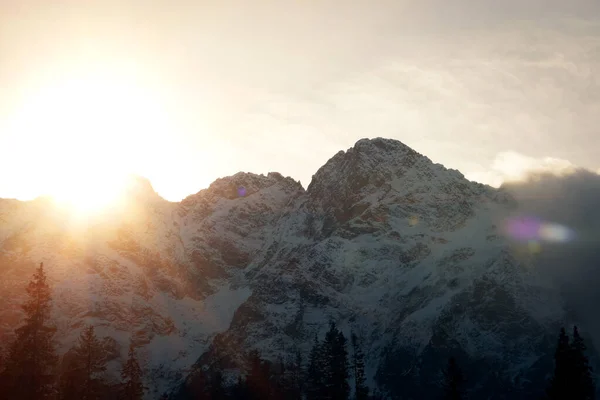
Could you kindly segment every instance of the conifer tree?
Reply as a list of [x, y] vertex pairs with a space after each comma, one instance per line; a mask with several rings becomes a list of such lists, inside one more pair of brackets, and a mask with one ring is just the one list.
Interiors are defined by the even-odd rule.
[[350, 387], [348, 382], [349, 374], [349, 367], [347, 345], [347, 340], [341, 331], [338, 331], [338, 335], [334, 352], [335, 356], [335, 368], [333, 374], [335, 378], [337, 386], [335, 390], [334, 400], [348, 400], [350, 393]]
[[272, 390], [270, 380], [271, 370], [269, 364], [264, 362], [261, 357], [259, 352], [257, 350], [253, 350], [249, 353], [248, 360], [248, 373], [246, 377], [246, 385], [248, 399], [259, 400], [270, 399]]
[[75, 366], [75, 362], [72, 350], [63, 355], [59, 373], [58, 386], [58, 391], [57, 396], [58, 400], [69, 400], [76, 399], [80, 396], [81, 390], [80, 384], [81, 382], [81, 373]]
[[343, 334], [337, 329], [336, 324], [332, 322], [323, 342], [323, 386], [326, 399], [331, 400], [348, 400], [350, 389], [347, 379], [349, 374], [348, 361], [348, 355], [346, 345], [347, 341]]
[[302, 364], [302, 358], [301, 353], [297, 351], [294, 357], [288, 360], [284, 373], [284, 394], [285, 399], [294, 400], [301, 400], [302, 398], [303, 383]]
[[364, 360], [364, 355], [361, 348], [356, 335], [353, 332], [351, 336], [352, 351], [353, 349], [352, 360], [352, 366], [354, 378], [355, 386], [355, 400], [367, 400], [369, 396], [369, 391], [366, 385], [365, 380], [366, 382], [364, 367], [365, 369]]
[[294, 377], [295, 386], [298, 393], [297, 398], [298, 400], [302, 399], [302, 393], [304, 392], [305, 380], [303, 365], [303, 359], [300, 350], [297, 350], [295, 357], [295, 367], [292, 373]]
[[310, 353], [306, 374], [306, 400], [320, 400], [324, 399], [324, 393], [323, 382], [324, 378], [323, 373], [323, 360], [322, 347], [318, 340], [317, 336], [315, 335], [313, 346]]
[[246, 383], [243, 377], [240, 374], [236, 383], [233, 387], [231, 391], [232, 398], [238, 400], [247, 400], [248, 398], [248, 394], [247, 390]]
[[591, 375], [592, 368], [589, 365], [588, 357], [585, 355], [586, 347], [583, 340], [579, 334], [577, 326], [574, 326], [573, 335], [573, 339], [570, 347], [571, 351], [571, 362], [572, 380], [570, 383], [570, 399], [577, 400], [593, 400], [595, 397], [595, 387]]
[[449, 400], [459, 400], [463, 398], [463, 387], [465, 382], [464, 377], [454, 357], [451, 357], [448, 362], [446, 369], [444, 372], [444, 399]]
[[141, 368], [135, 356], [135, 349], [133, 343], [130, 343], [128, 354], [128, 358], [125, 364], [123, 365], [121, 373], [122, 382], [121, 387], [122, 388], [121, 393], [122, 400], [141, 400], [143, 397], [145, 388], [143, 385], [143, 376]]
[[570, 398], [570, 388], [572, 380], [571, 355], [572, 355], [568, 337], [563, 326], [560, 331], [559, 337], [554, 357], [555, 361], [555, 368], [547, 393], [549, 400], [560, 400]]
[[195, 399], [201, 399], [204, 394], [206, 393], [208, 385], [206, 380], [206, 375], [201, 367], [196, 367], [190, 375], [190, 382], [186, 388], [189, 394], [189, 396]]
[[287, 380], [289, 376], [286, 363], [284, 361], [282, 356], [279, 356], [277, 362], [272, 366], [270, 376], [270, 390], [271, 388], [270, 398], [274, 400], [287, 398], [285, 393], [290, 386]]
[[214, 367], [208, 371], [208, 375], [209, 375], [207, 392], [209, 400], [225, 400], [226, 396], [223, 379], [223, 374], [220, 368]]
[[93, 326], [89, 326], [84, 329], [79, 338], [77, 345], [73, 348], [64, 368], [60, 384], [61, 399], [65, 400], [69, 399], [94, 400], [102, 398], [107, 389], [107, 385], [101, 374], [106, 371], [106, 353], [100, 341], [95, 334]]
[[25, 313], [25, 320], [23, 325], [15, 330], [16, 338], [9, 348], [4, 372], [5, 394], [9, 399], [30, 400], [42, 400], [54, 396], [54, 370], [57, 360], [53, 340], [56, 329], [49, 324], [51, 309], [51, 292], [42, 262], [34, 273], [33, 277], [26, 290], [28, 297], [22, 308]]

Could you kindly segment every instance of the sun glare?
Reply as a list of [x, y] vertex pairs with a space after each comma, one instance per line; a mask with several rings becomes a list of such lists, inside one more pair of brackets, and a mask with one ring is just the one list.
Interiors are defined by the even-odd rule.
[[126, 188], [126, 179], [121, 175], [97, 174], [91, 174], [87, 173], [77, 176], [72, 176], [61, 181], [57, 180], [50, 195], [59, 205], [68, 207], [73, 211], [79, 214], [83, 213], [88, 214], [101, 211], [106, 207], [114, 206], [119, 202]]
[[13, 147], [17, 152], [28, 156], [24, 167], [14, 172], [26, 184], [41, 188], [41, 194], [47, 195], [77, 211], [92, 212], [114, 204], [119, 198], [130, 174], [144, 174], [156, 164], [156, 156], [160, 151], [168, 127], [165, 109], [158, 102], [156, 93], [151, 93], [131, 79], [120, 79], [114, 76], [85, 76], [58, 81], [53, 84], [38, 88], [23, 96], [24, 100], [14, 115], [10, 129], [13, 140]]

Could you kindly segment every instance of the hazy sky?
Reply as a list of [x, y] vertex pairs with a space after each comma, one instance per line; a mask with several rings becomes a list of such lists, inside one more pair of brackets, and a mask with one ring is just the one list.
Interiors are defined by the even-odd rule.
[[494, 184], [525, 167], [576, 164], [596, 171], [600, 166], [600, 2], [596, 0], [363, 0], [117, 1], [55, 0], [0, 0], [0, 197], [32, 197], [44, 190], [50, 175], [91, 168], [120, 166], [149, 177], [158, 193], [174, 201], [205, 187], [216, 178], [243, 170], [258, 173], [277, 171], [300, 180], [306, 187], [315, 171], [339, 150], [348, 148], [360, 138], [381, 136], [398, 139], [443, 165], [461, 170], [468, 178]]

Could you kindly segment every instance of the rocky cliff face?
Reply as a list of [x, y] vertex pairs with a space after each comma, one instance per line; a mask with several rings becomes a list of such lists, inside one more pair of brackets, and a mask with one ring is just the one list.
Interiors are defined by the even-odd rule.
[[458, 171], [448, 170], [395, 140], [363, 139], [348, 151], [338, 153], [316, 173], [306, 192], [296, 181], [271, 172], [268, 176], [241, 173], [215, 181], [209, 188], [176, 203], [165, 202], [142, 180], [123, 206], [98, 220], [75, 221], [43, 198], [30, 203], [0, 200], [0, 332], [6, 336], [19, 320], [18, 305], [35, 263], [45, 261], [54, 289], [55, 314], [63, 352], [87, 322], [95, 324], [102, 335], [114, 337], [115, 354], [124, 354], [129, 337], [133, 337], [148, 370], [149, 399], [182, 383], [193, 364], [209, 363], [216, 352], [227, 357], [232, 371], [240, 364], [240, 353], [257, 347], [267, 358], [297, 349], [307, 352], [315, 334], [323, 333], [332, 318], [346, 333], [355, 332], [365, 343], [370, 384], [394, 395], [401, 391], [406, 398], [429, 398], [439, 381], [439, 370], [451, 354], [460, 358], [477, 395], [509, 396], [513, 387], [528, 396], [538, 388], [551, 360], [557, 325], [566, 315], [558, 290], [521, 255], [516, 256], [499, 230], [505, 217], [518, 206], [508, 193], [466, 180]]

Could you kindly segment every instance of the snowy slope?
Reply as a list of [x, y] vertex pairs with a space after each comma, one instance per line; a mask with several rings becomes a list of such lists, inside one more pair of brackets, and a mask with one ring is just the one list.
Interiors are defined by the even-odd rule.
[[[526, 387], [528, 381], [534, 381], [546, 372], [544, 355], [554, 345], [555, 323], [563, 318], [563, 306], [555, 288], [523, 259], [518, 260], [511, 254], [507, 241], [500, 236], [498, 226], [515, 205], [509, 195], [486, 186], [469, 182], [459, 173], [435, 164], [396, 140], [360, 140], [351, 150], [339, 153], [317, 172], [305, 195], [296, 199], [291, 211], [282, 217], [266, 250], [247, 267], [245, 277], [253, 293], [237, 312], [228, 331], [217, 336], [213, 351], [230, 352], [232, 369], [241, 362], [238, 349], [258, 348], [269, 359], [298, 348], [307, 353], [316, 332], [322, 336], [330, 320], [335, 320], [349, 334], [352, 329], [364, 340], [370, 373], [370, 382], [393, 394], [400, 382], [405, 398], [427, 398], [426, 388], [438, 388], [439, 372], [451, 354], [470, 360], [474, 370], [469, 374], [485, 385], [494, 386], [490, 365], [505, 371], [510, 385]], [[390, 362], [399, 375], [387, 377], [385, 365]], [[210, 363], [210, 352], [198, 362]]]
[[[71, 221], [68, 213], [42, 198], [28, 203], [0, 199], [0, 290], [4, 295], [0, 300], [0, 335], [7, 335], [19, 320], [18, 304], [35, 263], [45, 261], [54, 289], [55, 314], [63, 352], [86, 322], [98, 326], [102, 335], [114, 337], [115, 352], [124, 355], [129, 339], [133, 337], [146, 364], [149, 399], [181, 383], [196, 361], [205, 364], [216, 350], [230, 355], [231, 368], [236, 369], [242, 352], [257, 347], [267, 358], [299, 348], [307, 352], [315, 333], [323, 333], [332, 318], [348, 333], [353, 330], [365, 341], [370, 383], [392, 393], [402, 384], [406, 394], [436, 385], [438, 369], [452, 353], [465, 360], [482, 386], [523, 387], [541, 377], [547, 350], [553, 346], [556, 323], [565, 316], [558, 290], [532, 269], [529, 260], [515, 256], [497, 228], [517, 204], [505, 192], [468, 181], [458, 172], [434, 163], [396, 140], [362, 139], [346, 152], [340, 152], [318, 171], [306, 192], [296, 181], [271, 172], [268, 176], [242, 173], [215, 181], [210, 187], [175, 204], [162, 200], [145, 180], [138, 180], [124, 205], [106, 217], [88, 221]], [[501, 379], [489, 371], [492, 364], [505, 372]], [[385, 372], [388, 362], [397, 366], [398, 376]]]
[[[154, 398], [176, 382], [205, 350], [213, 334], [227, 329], [235, 311], [250, 295], [251, 287], [239, 285], [236, 280], [248, 261], [259, 252], [265, 237], [269, 235], [284, 206], [303, 189], [298, 183], [274, 173], [266, 177], [250, 174], [241, 174], [216, 181], [211, 187], [177, 204], [167, 202], [156, 195], [147, 181], [131, 193], [123, 208], [102, 217], [88, 220], [75, 220], [69, 213], [44, 198], [29, 203], [0, 199], [0, 293], [0, 334], [2, 339], [11, 332], [21, 315], [18, 306], [22, 300], [25, 287], [37, 262], [44, 262], [54, 291], [54, 309], [61, 351], [66, 351], [85, 324], [91, 323], [98, 327], [99, 334], [116, 338], [115, 351], [125, 356], [130, 338], [135, 340], [148, 371], [149, 398]], [[231, 188], [236, 192], [240, 181], [246, 185], [245, 197], [232, 195]]]

